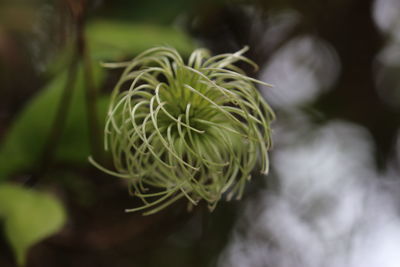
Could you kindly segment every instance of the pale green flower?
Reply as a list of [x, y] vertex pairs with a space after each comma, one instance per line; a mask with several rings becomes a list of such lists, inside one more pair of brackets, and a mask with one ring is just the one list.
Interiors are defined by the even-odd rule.
[[116, 172], [108, 170], [91, 160], [93, 164], [108, 173], [131, 181], [133, 195], [142, 199], [144, 205], [127, 211], [148, 210], [145, 214], [152, 214], [166, 207], [181, 198], [186, 197], [190, 206], [195, 205], [201, 200], [207, 201], [210, 209], [214, 208], [225, 192], [230, 200], [233, 195], [241, 199], [246, 181], [250, 179], [250, 174], [257, 164], [264, 174], [268, 172], [268, 162], [267, 151], [270, 146], [270, 122], [274, 116], [272, 111], [255, 87], [255, 83], [267, 84], [246, 76], [243, 70], [233, 64], [238, 61], [243, 61], [257, 68], [256, 64], [242, 55], [247, 47], [233, 54], [224, 54], [211, 57], [206, 49], [198, 49], [193, 52], [186, 64], [176, 50], [168, 47], [157, 47], [144, 52], [130, 62], [105, 64], [109, 67], [121, 67], [125, 69], [113, 92], [105, 128], [105, 148], [111, 152]]

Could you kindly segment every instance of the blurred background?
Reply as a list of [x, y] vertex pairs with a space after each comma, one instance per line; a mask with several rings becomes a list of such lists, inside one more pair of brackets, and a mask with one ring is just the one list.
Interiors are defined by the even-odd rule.
[[[16, 266], [16, 258], [26, 257], [26, 266], [86, 266], [229, 267], [399, 267], [400, 260], [400, 0], [281, 0], [239, 1], [151, 0], [147, 1], [107, 0], [0, 0], [0, 227], [0, 267]], [[249, 75], [273, 84], [274, 88], [258, 88], [276, 112], [277, 118], [272, 126], [274, 146], [270, 153], [271, 172], [266, 176], [255, 175], [247, 187], [243, 201], [221, 202], [212, 214], [202, 204], [189, 214], [183, 201], [155, 215], [144, 217], [139, 213], [125, 213], [124, 209], [138, 206], [138, 200], [129, 196], [127, 187], [122, 181], [98, 171], [86, 159], [91, 154], [106, 166], [110, 162], [103, 150], [102, 130], [109, 95], [120, 74], [119, 70], [107, 70], [100, 67], [100, 63], [128, 60], [144, 50], [158, 45], [172, 45], [186, 58], [195, 47], [207, 47], [213, 54], [237, 51], [247, 44], [251, 49], [245, 54], [260, 66], [260, 71], [247, 70]], [[11, 194], [6, 187], [11, 184], [22, 190]]]

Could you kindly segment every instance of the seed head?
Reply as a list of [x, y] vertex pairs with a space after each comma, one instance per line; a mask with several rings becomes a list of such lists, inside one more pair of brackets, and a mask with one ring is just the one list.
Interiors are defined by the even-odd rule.
[[257, 68], [256, 64], [242, 55], [248, 47], [232, 54], [224, 54], [211, 57], [206, 49], [197, 49], [191, 55], [186, 64], [176, 50], [168, 47], [158, 47], [147, 50], [129, 62], [104, 64], [109, 67], [121, 67], [125, 69], [112, 94], [105, 129], [105, 149], [111, 152], [116, 172], [108, 170], [91, 160], [94, 165], [112, 175], [131, 180], [131, 193], [144, 201], [142, 206], [127, 211], [147, 210], [146, 214], [152, 214], [168, 206], [184, 196], [189, 202], [189, 206], [195, 205], [201, 200], [206, 201], [212, 210], [226, 192], [229, 200], [233, 195], [241, 199], [246, 181], [250, 179], [251, 172], [258, 163], [263, 173], [268, 173], [268, 162], [267, 151], [270, 146], [270, 122], [273, 118], [273, 112], [257, 90], [254, 83], [267, 84], [247, 76], [243, 70], [233, 63], [242, 61]]

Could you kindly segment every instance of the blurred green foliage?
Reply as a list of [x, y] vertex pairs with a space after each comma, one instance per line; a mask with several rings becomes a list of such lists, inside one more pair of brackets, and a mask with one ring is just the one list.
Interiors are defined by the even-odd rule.
[[[91, 139], [87, 113], [87, 77], [82, 63], [83, 59], [78, 57], [76, 75], [73, 79], [73, 87], [67, 88], [68, 79], [71, 79], [68, 67], [78, 54], [74, 54], [74, 36], [67, 36], [66, 45], [60, 48], [46, 67], [45, 77], [51, 76], [40, 89], [35, 89], [34, 97], [30, 97], [14, 118], [0, 141], [0, 219], [3, 223], [4, 234], [15, 254], [18, 264], [24, 265], [27, 249], [36, 243], [53, 234], [61, 228], [66, 218], [65, 212], [59, 201], [46, 194], [14, 185], [10, 185], [7, 181], [22, 174], [35, 174], [43, 160], [44, 150], [55, 125], [55, 121], [65, 90], [72, 90], [72, 96], [60, 134], [57, 138], [56, 147], [51, 159], [52, 163], [73, 167], [69, 169], [50, 169], [45, 177], [55, 177], [54, 182], [59, 184], [66, 192], [70, 186], [79, 203], [92, 203], [92, 197], [84, 189], [92, 185], [88, 182], [87, 173], [79, 173], [77, 169], [89, 167], [87, 159], [91, 152], [90, 143]], [[196, 47], [191, 39], [178, 29], [165, 23], [195, 1], [178, 1], [171, 3], [159, 1], [166, 9], [158, 9], [159, 17], [153, 11], [151, 2], [145, 3], [149, 13], [144, 15], [148, 17], [150, 13], [154, 13], [156, 19], [144, 22], [140, 19], [116, 20], [106, 19], [88, 20], [85, 29], [85, 39], [90, 59], [90, 70], [93, 75], [94, 88], [97, 90], [96, 109], [100, 129], [102, 129], [108, 106], [110, 88], [106, 88], [108, 75], [107, 71], [100, 66], [101, 61], [110, 61], [129, 60], [139, 53], [151, 47], [162, 45], [174, 47], [185, 57]], [[0, 27], [12, 31], [29, 32], [36, 19], [41, 0], [29, 6], [25, 0], [19, 5], [8, 0], [2, 7], [0, 14], [19, 14], [15, 19], [12, 15], [0, 16]], [[23, 15], [20, 11], [26, 12], [27, 23], [18, 23]], [[41, 51], [46, 50], [46, 47], [40, 47]], [[7, 33], [6, 38], [13, 38]], [[0, 64], [3, 59], [0, 54]]]
[[[105, 0], [98, 13], [103, 16], [110, 18], [115, 18], [121, 20], [139, 22], [147, 22], [161, 24], [170, 24], [174, 22], [178, 16], [194, 9], [199, 2], [196, 0], [180, 0], [166, 1], [162, 0], [142, 1], [118, 0]], [[212, 0], [215, 2], [220, 2], [220, 0]]]
[[[40, 157], [50, 130], [53, 124], [58, 105], [60, 102], [67, 78], [67, 71], [63, 70], [54, 77], [25, 107], [14, 121], [3, 142], [0, 146], [0, 181], [12, 174], [19, 171], [33, 170]], [[192, 50], [193, 44], [188, 37], [181, 32], [171, 27], [106, 21], [97, 21], [89, 24], [86, 32], [90, 51], [94, 59], [92, 65], [96, 88], [102, 88], [105, 72], [100, 66], [100, 59], [115, 60], [122, 57], [132, 56], [150, 47], [164, 44], [176, 47], [178, 51], [187, 54]], [[55, 160], [75, 164], [86, 163], [89, 155], [89, 138], [86, 114], [85, 85], [83, 67], [79, 66], [76, 80], [74, 84], [72, 101], [63, 132], [56, 153]], [[98, 120], [103, 123], [107, 107], [107, 96], [103, 95], [98, 100]]]
[[15, 185], [5, 183], [0, 185], [0, 217], [4, 222], [5, 234], [9, 242], [12, 247], [19, 265], [24, 265], [26, 252], [30, 246], [54, 233], [60, 229], [64, 223], [66, 216], [65, 212], [61, 204], [53, 197], [47, 194], [38, 192], [20, 187]]
[[120, 58], [137, 54], [153, 46], [167, 45], [175, 48], [182, 53], [187, 55], [193, 50], [194, 46], [191, 40], [179, 30], [170, 26], [165, 26], [153, 24], [139, 24], [104, 20], [92, 21], [88, 26], [86, 33], [91, 51], [95, 59], [102, 59], [115, 60]]
[[[61, 100], [62, 93], [66, 83], [67, 75], [66, 71], [59, 74], [28, 103], [14, 122], [14, 124], [8, 132], [6, 137], [0, 148], [0, 181], [4, 179], [15, 172], [23, 170], [32, 170], [38, 162], [54, 121], [57, 108]], [[74, 163], [80, 163], [85, 162], [89, 154], [88, 135], [88, 130], [86, 122], [86, 113], [84, 93], [85, 93], [85, 84], [83, 76], [83, 68], [79, 66], [74, 88], [69, 88], [74, 90], [70, 111], [67, 117], [64, 130], [60, 139], [60, 143], [56, 153], [56, 160]], [[95, 63], [93, 67], [95, 71], [95, 80], [99, 85], [104, 75], [103, 72]], [[104, 117], [105, 111], [105, 104], [101, 113]]]

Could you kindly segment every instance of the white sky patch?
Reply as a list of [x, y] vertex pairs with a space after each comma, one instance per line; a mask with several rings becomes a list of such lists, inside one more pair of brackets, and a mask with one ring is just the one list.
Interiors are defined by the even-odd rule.
[[[272, 165], [280, 183], [280, 188], [277, 192], [265, 191], [248, 202], [232, 236], [231, 241], [219, 260], [219, 267], [296, 267], [398, 267], [400, 262], [400, 222], [398, 192], [399, 184], [389, 177], [381, 178], [375, 168], [371, 137], [364, 128], [347, 122], [335, 121], [311, 132], [306, 139], [292, 139], [292, 143], [282, 144], [272, 153]], [[387, 180], [391, 182], [388, 191]]]
[[391, 35], [400, 42], [400, 0], [375, 0], [374, 4], [373, 13], [373, 17], [378, 28], [383, 32]]
[[399, 130], [397, 138], [396, 150], [397, 154], [396, 152], [397, 162], [400, 167], [400, 130]]
[[335, 51], [329, 44], [316, 37], [308, 36], [302, 36], [292, 40], [277, 51], [262, 70], [259, 78], [264, 81], [273, 84], [274, 88], [268, 88], [261, 90], [273, 107], [285, 108], [303, 104], [310, 102], [323, 92], [329, 89], [337, 78], [340, 68], [339, 60]]

